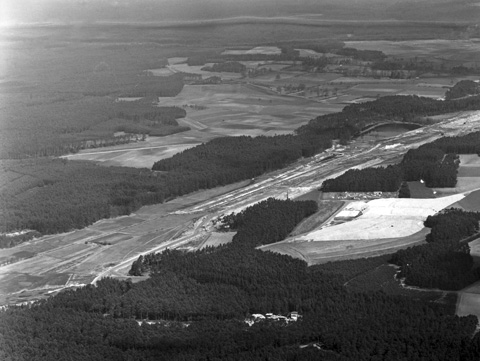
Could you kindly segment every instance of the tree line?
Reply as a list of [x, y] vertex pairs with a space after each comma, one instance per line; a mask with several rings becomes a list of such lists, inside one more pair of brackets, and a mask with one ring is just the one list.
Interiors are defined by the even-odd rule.
[[475, 267], [468, 243], [460, 241], [478, 232], [479, 228], [480, 212], [468, 212], [458, 209], [452, 208], [428, 217], [424, 225], [432, 229], [426, 237], [427, 244], [411, 247], [405, 250], [400, 250], [392, 256], [390, 262], [400, 266], [399, 277], [405, 278], [405, 283], [409, 285], [430, 288], [439, 288], [445, 290], [459, 290], [477, 281], [480, 277], [480, 267]]
[[478, 83], [471, 80], [463, 80], [458, 82], [452, 87], [448, 89], [445, 95], [445, 99], [449, 100], [461, 98], [468, 96], [476, 95], [480, 93], [480, 86]]
[[386, 121], [394, 121], [413, 122], [423, 125], [428, 123], [428, 120], [424, 117], [460, 111], [475, 110], [480, 110], [480, 96], [474, 96], [455, 100], [441, 101], [423, 97], [413, 96], [386, 96], [373, 101], [357, 104], [351, 104], [345, 107], [341, 112], [323, 115], [311, 120], [305, 125], [300, 127], [296, 130], [298, 134], [309, 134], [313, 133], [320, 134], [330, 133], [336, 139], [340, 139], [347, 140], [354, 136], [367, 127], [377, 123], [383, 123]]
[[426, 186], [439, 188], [448, 187], [455, 187], [457, 180], [457, 173], [460, 162], [457, 154], [480, 154], [480, 132], [474, 132], [463, 136], [451, 137], [442, 137], [430, 143], [423, 145], [416, 149], [410, 149], [399, 164], [382, 167], [349, 170], [337, 178], [328, 179], [323, 182], [321, 189], [326, 192], [343, 192], [347, 191], [368, 192], [376, 191], [397, 192], [403, 182], [423, 180]]

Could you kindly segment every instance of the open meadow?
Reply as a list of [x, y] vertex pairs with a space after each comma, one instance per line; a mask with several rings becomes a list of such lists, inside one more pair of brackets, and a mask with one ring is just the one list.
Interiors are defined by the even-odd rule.
[[472, 155], [460, 155], [460, 164], [458, 172], [456, 188], [434, 188], [438, 195], [445, 195], [463, 192], [472, 192], [465, 195], [465, 199], [454, 205], [459, 206], [468, 210], [474, 210], [478, 209], [477, 203], [478, 197], [478, 192], [473, 192], [480, 189], [480, 157], [474, 154]]

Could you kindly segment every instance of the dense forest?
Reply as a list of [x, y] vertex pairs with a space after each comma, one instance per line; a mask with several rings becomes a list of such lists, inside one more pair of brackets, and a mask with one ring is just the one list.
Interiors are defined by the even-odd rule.
[[326, 192], [333, 192], [356, 191], [362, 192], [369, 191], [380, 191], [397, 192], [402, 182], [424, 180], [426, 187], [452, 187], [456, 185], [459, 162], [458, 154], [480, 154], [480, 132], [474, 132], [463, 136], [453, 137], [442, 137], [432, 142], [410, 150], [405, 154], [401, 163], [385, 167], [381, 167], [350, 170], [335, 179], [327, 179], [322, 185], [321, 189]]
[[480, 84], [471, 80], [463, 80], [457, 83], [446, 92], [445, 97], [448, 100], [456, 99], [479, 94], [480, 92]]
[[[269, 359], [282, 360], [472, 360], [480, 358], [480, 334], [474, 335], [477, 321], [474, 316], [460, 317], [452, 316], [448, 307], [440, 304], [424, 302], [401, 296], [390, 296], [380, 292], [359, 293], [347, 291], [343, 285], [345, 279], [378, 265], [368, 260], [350, 261], [347, 269], [344, 262], [308, 267], [304, 261], [252, 248], [257, 244], [272, 242], [290, 232], [298, 221], [313, 210], [311, 202], [278, 201], [268, 200], [247, 210], [235, 220], [238, 231], [233, 242], [218, 248], [188, 253], [171, 250], [137, 260], [150, 271], [149, 280], [138, 283], [103, 278], [97, 285], [65, 291], [56, 296], [28, 307], [11, 306], [0, 313], [0, 359], [8, 361], [27, 360], [31, 361], [70, 360], [261, 360]], [[242, 321], [252, 313], [273, 313], [286, 315], [289, 311], [297, 311], [302, 316], [295, 322], [264, 320], [249, 326]], [[134, 319], [154, 321], [139, 325]]]
[[335, 178], [331, 178], [326, 180], [322, 183], [321, 190], [325, 192], [343, 192], [347, 191], [362, 192], [372, 192], [376, 191], [389, 192], [396, 192], [399, 188], [403, 178], [401, 168], [397, 165], [391, 165], [384, 167], [357, 169], [353, 169], [349, 170], [340, 176]]
[[205, 178], [211, 178], [212, 182], [223, 184], [231, 183], [235, 181], [254, 177], [271, 170], [278, 169], [302, 157], [309, 157], [331, 146], [331, 139], [326, 136], [315, 136], [304, 135], [300, 136], [288, 135], [270, 137], [260, 136], [254, 138], [247, 136], [217, 138], [196, 147], [188, 149], [169, 158], [160, 160], [153, 165], [152, 170], [156, 171], [179, 172], [202, 172]]
[[[156, 107], [154, 96], [135, 101], [116, 101], [110, 97], [96, 97], [67, 94], [57, 99], [33, 101], [27, 102], [23, 105], [18, 105], [15, 110], [6, 104], [6, 114], [5, 121], [0, 124], [0, 130], [4, 128], [9, 130], [0, 133], [0, 159], [23, 159], [31, 157], [57, 156], [75, 152], [81, 149], [126, 143], [142, 139], [142, 135], [162, 136], [188, 130], [188, 127], [180, 126], [176, 120], [185, 116], [185, 110], [177, 107]], [[118, 136], [118, 132], [126, 133]]]
[[302, 134], [309, 134], [313, 133], [320, 134], [332, 134], [335, 139], [343, 139], [347, 140], [370, 125], [382, 122], [391, 121], [397, 121], [414, 122], [420, 124], [424, 124], [429, 121], [425, 117], [434, 115], [466, 110], [480, 110], [480, 96], [474, 96], [457, 100], [445, 101], [436, 100], [429, 98], [414, 96], [386, 96], [373, 101], [357, 104], [351, 104], [345, 107], [342, 112], [324, 115], [318, 117], [312, 120], [307, 124], [297, 129], [297, 133]]
[[405, 278], [405, 284], [429, 288], [438, 288], [446, 290], [459, 290], [471, 284], [480, 278], [480, 267], [475, 268], [468, 243], [460, 241], [472, 235], [476, 234], [479, 230], [480, 213], [468, 212], [452, 208], [433, 216], [429, 216], [425, 222], [425, 226], [431, 228], [431, 232], [426, 236], [427, 244], [412, 247], [405, 250], [401, 250], [394, 254], [390, 261], [400, 267], [399, 277]]

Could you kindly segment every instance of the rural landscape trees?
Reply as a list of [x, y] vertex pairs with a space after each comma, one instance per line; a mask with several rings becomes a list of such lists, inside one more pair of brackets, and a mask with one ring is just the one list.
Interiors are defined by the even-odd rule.
[[421, 125], [428, 124], [428, 120], [424, 117], [453, 112], [461, 110], [478, 110], [480, 107], [480, 96], [474, 96], [456, 100], [446, 101], [436, 100], [429, 98], [414, 96], [385, 96], [376, 100], [357, 104], [351, 104], [345, 107], [342, 112], [323, 115], [311, 120], [309, 123], [297, 129], [298, 134], [306, 133], [331, 134], [336, 139], [349, 139], [354, 135], [374, 124], [381, 123], [388, 121], [412, 122]]
[[480, 84], [474, 81], [470, 80], [462, 80], [454, 85], [454, 86], [447, 90], [445, 97], [448, 100], [457, 99], [465, 97], [472, 96], [476, 95], [480, 93]]
[[479, 228], [480, 213], [468, 212], [457, 209], [450, 209], [433, 216], [429, 216], [425, 222], [425, 226], [431, 228], [431, 232], [426, 237], [427, 244], [413, 247], [399, 251], [392, 256], [391, 262], [401, 267], [399, 277], [405, 277], [406, 284], [428, 288], [437, 288], [449, 290], [459, 290], [471, 284], [480, 278], [480, 268], [474, 266], [473, 259], [470, 253], [470, 249], [466, 239], [478, 232]]
[[457, 174], [459, 163], [458, 154], [477, 154], [480, 150], [480, 132], [473, 132], [464, 136], [454, 137], [443, 137], [433, 142], [425, 144], [416, 149], [412, 149], [407, 152], [399, 164], [382, 167], [349, 170], [341, 176], [323, 182], [321, 189], [326, 192], [342, 192], [349, 191], [364, 192], [373, 191], [394, 192], [398, 191], [401, 184], [406, 181], [424, 181], [427, 187], [455, 187], [457, 180]]
[[[480, 359], [480, 338], [476, 316], [455, 317], [456, 293], [423, 290], [417, 293], [403, 284], [456, 291], [480, 279], [480, 272], [466, 242], [478, 235], [480, 213], [448, 209], [427, 218], [414, 247], [372, 258], [311, 265], [318, 261], [299, 252], [299, 259], [269, 251], [264, 247], [321, 226], [339, 210], [344, 201], [321, 201], [318, 189], [302, 196], [307, 202], [287, 199], [314, 187], [327, 177], [378, 157], [381, 148], [360, 137], [379, 126], [398, 122], [407, 130], [437, 123], [436, 115], [480, 110], [480, 94], [474, 76], [479, 74], [476, 21], [473, 5], [468, 12], [452, 1], [431, 6], [421, 15], [413, 14], [411, 3], [361, 8], [355, 3], [347, 20], [338, 20], [339, 6], [276, 1], [274, 12], [262, 10], [245, 17], [221, 19], [222, 7], [190, 2], [178, 13], [199, 18], [158, 24], [141, 22], [170, 12], [165, 7], [131, 23], [111, 23], [111, 18], [129, 11], [138, 15], [139, 1], [103, 1], [99, 13], [113, 3], [107, 22], [81, 18], [97, 4], [85, 2], [61, 24], [6, 26], [0, 20], [0, 245], [2, 265], [0, 299], [9, 306], [0, 309], [0, 360], [13, 361], [293, 360], [424, 360], [467, 361]], [[423, 180], [427, 187], [455, 187], [460, 154], [480, 154], [479, 132], [459, 137], [444, 137], [401, 155], [398, 145], [388, 148], [388, 161], [403, 155], [402, 162], [384, 167], [349, 170], [339, 177], [324, 181], [323, 192], [398, 192], [398, 197], [410, 197], [409, 181]], [[361, 250], [354, 235], [346, 246], [322, 241], [343, 259]], [[460, 23], [420, 18], [433, 12], [449, 13], [453, 6]], [[122, 163], [116, 153], [135, 148], [135, 164], [151, 168], [111, 166], [107, 164], [132, 164], [132, 157]], [[445, 40], [473, 38], [461, 47], [442, 49], [435, 39], [441, 35]], [[426, 142], [433, 134], [423, 134], [417, 137], [398, 137], [408, 145]], [[436, 131], [453, 134], [463, 126], [447, 121], [451, 129], [435, 125]], [[88, 229], [72, 232], [101, 220], [135, 213], [130, 217], [108, 220]], [[388, 239], [387, 252], [397, 251], [403, 243]], [[418, 47], [417, 40], [429, 42], [428, 53]], [[222, 1], [235, 13], [239, 2]], [[207, 246], [215, 238], [227, 242], [217, 247]], [[147, 10], [155, 9], [156, 1], [143, 1]], [[53, 17], [64, 14], [57, 0]], [[190, 193], [227, 185], [232, 186], [195, 194]], [[395, 46], [396, 55], [387, 54], [388, 46]], [[78, 156], [58, 157], [88, 149]], [[326, 20], [325, 13], [334, 14], [333, 21]], [[477, 202], [472, 196], [461, 205]], [[363, 21], [353, 20], [360, 10]], [[122, 146], [98, 151], [92, 148]], [[385, 38], [396, 42], [381, 45]], [[139, 208], [165, 202], [163, 206]], [[382, 13], [386, 20], [373, 18]]]
[[[345, 137], [349, 139], [365, 123], [367, 118], [352, 118], [349, 114], [364, 113], [357, 105], [340, 113], [324, 116], [325, 123], [313, 121], [299, 129], [297, 135], [287, 135], [268, 137], [261, 136], [253, 138], [248, 136], [218, 138], [155, 163], [151, 170], [120, 167], [101, 167], [88, 163], [45, 158], [36, 160], [4, 161], [3, 167], [8, 179], [16, 179], [12, 186], [0, 196], [8, 211], [2, 214], [4, 221], [0, 223], [3, 232], [24, 229], [36, 230], [44, 234], [62, 232], [84, 227], [102, 218], [128, 214], [143, 205], [158, 203], [201, 189], [206, 189], [256, 177], [265, 172], [282, 168], [302, 157], [309, 157], [331, 146], [332, 139]], [[427, 186], [443, 187], [455, 185], [458, 162], [454, 153], [479, 153], [479, 133], [473, 133], [460, 138], [443, 138], [407, 153], [400, 164], [382, 168], [352, 170], [333, 180], [326, 180], [323, 185], [323, 191], [397, 191], [402, 181], [424, 180]], [[160, 111], [144, 113], [139, 118], [146, 124], [174, 122], [176, 117], [182, 116], [184, 111], [177, 108], [165, 108], [166, 113]], [[377, 118], [369, 118], [369, 122], [380, 117], [378, 111], [394, 112], [386, 106], [393, 101], [423, 104], [423, 100], [412, 97], [391, 98], [385, 105], [382, 99], [364, 105], [365, 109], [371, 108]], [[17, 243], [14, 239], [2, 240], [3, 247]], [[126, 117], [135, 119], [135, 114], [121, 113]], [[348, 119], [356, 119], [353, 123]]]
[[[1, 354], [4, 360], [53, 360], [63, 356], [73, 360], [153, 360], [220, 359], [225, 360], [264, 359], [266, 355], [283, 359], [319, 360], [342, 360], [403, 359], [472, 360], [479, 357], [480, 337], [474, 334], [477, 319], [472, 316], [459, 318], [450, 315], [448, 307], [400, 296], [388, 296], [381, 292], [367, 293], [348, 292], [343, 285], [347, 274], [345, 262], [307, 267], [305, 262], [277, 254], [255, 250], [253, 246], [275, 241], [289, 233], [298, 222], [314, 210], [314, 202], [281, 201], [270, 199], [247, 209], [234, 219], [238, 232], [232, 243], [218, 248], [186, 253], [171, 251], [144, 256], [137, 261], [150, 276], [146, 282], [134, 283], [105, 278], [96, 285], [67, 291], [31, 307], [11, 307], [0, 314]], [[269, 321], [258, 322], [250, 327], [242, 320], [250, 313], [268, 313], [286, 314], [290, 311], [298, 311], [302, 317], [297, 322]], [[348, 261], [353, 274], [377, 267], [376, 262]], [[139, 325], [134, 319], [154, 321]]]

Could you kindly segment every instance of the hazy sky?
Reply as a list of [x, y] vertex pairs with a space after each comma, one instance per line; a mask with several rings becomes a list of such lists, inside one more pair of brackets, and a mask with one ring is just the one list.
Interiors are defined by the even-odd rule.
[[245, 15], [252, 16], [281, 16], [299, 14], [316, 14], [320, 13], [335, 17], [354, 17], [357, 10], [361, 8], [363, 15], [371, 11], [373, 19], [383, 12], [389, 16], [395, 16], [397, 7], [403, 5], [406, 10], [419, 6], [423, 8], [430, 7], [434, 10], [441, 4], [445, 10], [445, 4], [463, 5], [476, 10], [480, 8], [465, 4], [476, 0], [342, 0], [0, 0], [0, 24], [49, 22], [71, 23], [82, 22], [109, 21], [118, 21], [123, 22], [138, 21], [196, 20], [232, 17]]

